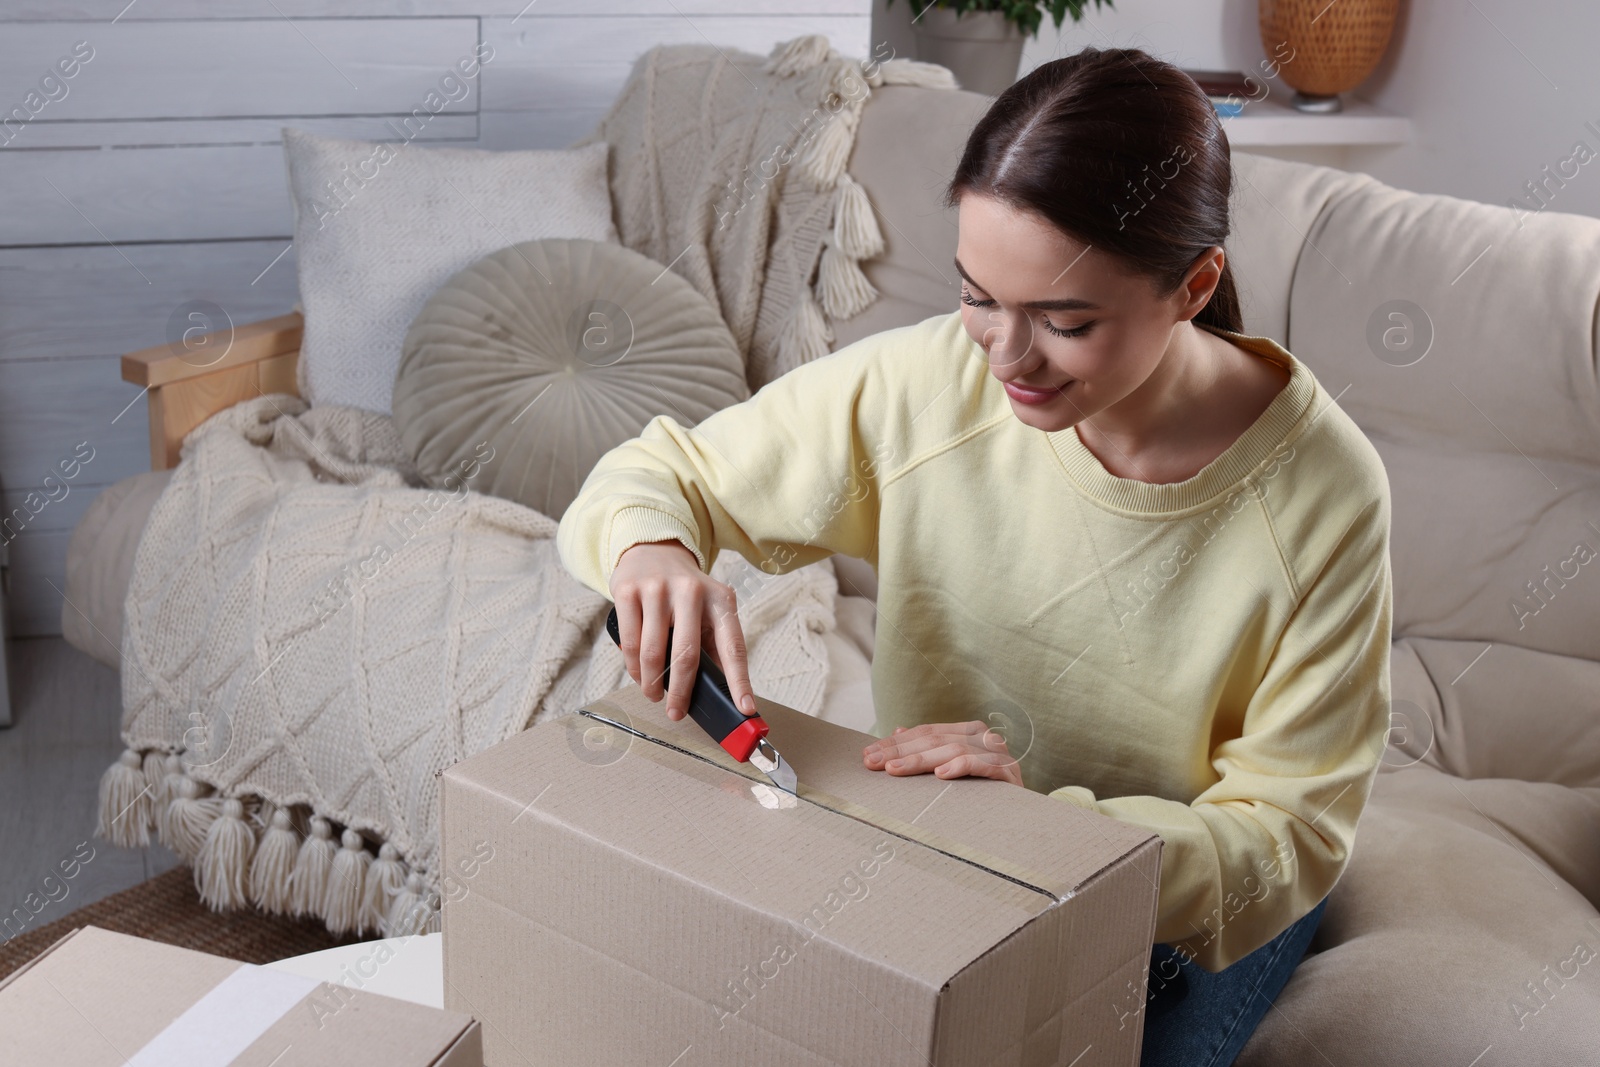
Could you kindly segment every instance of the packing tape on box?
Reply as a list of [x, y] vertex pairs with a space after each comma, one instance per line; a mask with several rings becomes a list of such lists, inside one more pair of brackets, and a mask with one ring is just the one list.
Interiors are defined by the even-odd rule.
[[190, 1067], [225, 1067], [235, 1061], [245, 1050], [322, 984], [318, 980], [244, 963], [195, 1002], [127, 1060], [125, 1067], [169, 1067], [175, 1063]]
[[[826, 792], [810, 788], [801, 783], [798, 798], [942, 854], [1057, 901], [1068, 899], [1073, 893], [1059, 894], [1043, 886], [1048, 880], [1018, 863], [991, 855], [969, 845], [950, 840], [923, 828]], [[606, 724], [626, 733], [741, 776], [758, 784], [766, 785], [765, 775], [745, 764], [734, 764], [730, 757], [723, 761], [663, 739], [632, 723], [627, 715], [602, 699], [579, 710], [578, 714]]]

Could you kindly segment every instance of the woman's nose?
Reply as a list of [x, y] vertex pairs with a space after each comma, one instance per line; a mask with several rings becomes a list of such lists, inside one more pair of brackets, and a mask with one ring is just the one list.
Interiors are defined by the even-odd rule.
[[982, 344], [988, 356], [992, 371], [999, 373], [1011, 371], [1029, 354], [1032, 344], [1032, 336], [1027, 317], [1020, 317], [1014, 321], [1007, 319], [1002, 313], [990, 311], [991, 318], [982, 323]]

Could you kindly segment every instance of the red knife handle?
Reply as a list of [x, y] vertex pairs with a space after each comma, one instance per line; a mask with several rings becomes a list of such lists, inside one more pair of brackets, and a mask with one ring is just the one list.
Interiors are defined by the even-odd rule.
[[[724, 674], [702, 649], [699, 667], [690, 695], [688, 713], [703, 730], [737, 761], [746, 762], [758, 743], [768, 732], [768, 724], [758, 714], [746, 716], [735, 704]], [[607, 632], [620, 647], [620, 635], [615, 607], [610, 608], [606, 622]], [[662, 678], [663, 691], [670, 685], [670, 673], [664, 670]], [[669, 627], [667, 643], [671, 649], [672, 631]]]

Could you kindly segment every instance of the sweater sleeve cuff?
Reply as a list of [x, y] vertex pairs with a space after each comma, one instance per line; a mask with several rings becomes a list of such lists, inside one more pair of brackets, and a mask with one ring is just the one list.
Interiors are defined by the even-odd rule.
[[608, 586], [619, 557], [627, 550], [637, 544], [677, 539], [694, 554], [701, 570], [708, 573], [706, 559], [697, 544], [694, 532], [678, 518], [662, 510], [644, 505], [632, 505], [618, 510], [612, 518], [608, 529], [606, 567], [603, 579]]
[[1094, 793], [1086, 787], [1073, 785], [1075, 786], [1065, 786], [1052, 791], [1048, 795], [1053, 798], [1076, 804], [1081, 807], [1091, 810], [1095, 809], [1096, 799]]

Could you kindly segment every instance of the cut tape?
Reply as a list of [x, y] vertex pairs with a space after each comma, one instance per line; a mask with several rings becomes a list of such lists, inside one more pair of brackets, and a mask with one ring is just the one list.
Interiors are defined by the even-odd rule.
[[[1070, 898], [1074, 893], [1059, 894], [1038, 884], [1043, 880], [1016, 863], [986, 854], [980, 850], [948, 840], [927, 830], [834, 795], [807, 787], [802, 783], [797, 794], [799, 799], [934, 851], [1059, 902]], [[603, 700], [581, 709], [578, 713], [670, 750], [675, 751], [760, 783], [767, 782], [766, 776], [743, 764], [730, 765], [711, 756], [680, 746], [623, 721], [627, 715], [611, 717], [596, 708], [611, 706]]]

